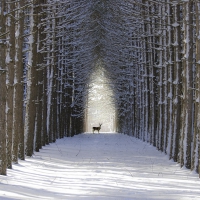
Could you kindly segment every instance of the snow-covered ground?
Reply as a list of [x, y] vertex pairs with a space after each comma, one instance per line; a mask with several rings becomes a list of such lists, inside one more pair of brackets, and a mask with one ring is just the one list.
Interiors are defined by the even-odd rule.
[[148, 144], [129, 136], [116, 133], [103, 133], [97, 134], [85, 133], [69, 138], [59, 139], [55, 143], [44, 147], [40, 152], [35, 154], [32, 158], [28, 158], [16, 165], [14, 165], [12, 170], [8, 170], [8, 176], [0, 176], [0, 200], [8, 200], [13, 199], [28, 200], [43, 199], [41, 200], [62, 199], [70, 200], [79, 199], [91, 200], [110, 199], [118, 200], [122, 199], [145, 200], [145, 199], [152, 200], [194, 200], [200, 199], [200, 180], [197, 174], [185, 169], [180, 169], [178, 164], [168, 160], [167, 156]]

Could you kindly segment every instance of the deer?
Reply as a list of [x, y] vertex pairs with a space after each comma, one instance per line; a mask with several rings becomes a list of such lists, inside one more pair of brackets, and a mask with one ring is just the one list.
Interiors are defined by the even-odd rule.
[[99, 123], [99, 127], [93, 127], [93, 133], [94, 135], [94, 131], [97, 130], [99, 134], [99, 130], [101, 129], [101, 125], [103, 125]]

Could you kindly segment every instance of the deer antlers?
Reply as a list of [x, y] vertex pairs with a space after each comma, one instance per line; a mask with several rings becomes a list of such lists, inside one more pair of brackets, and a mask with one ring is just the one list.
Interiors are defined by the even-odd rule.
[[99, 134], [99, 129], [100, 131], [102, 123], [100, 124], [99, 122], [99, 127], [93, 127], [93, 133], [94, 135], [94, 131], [97, 130]]

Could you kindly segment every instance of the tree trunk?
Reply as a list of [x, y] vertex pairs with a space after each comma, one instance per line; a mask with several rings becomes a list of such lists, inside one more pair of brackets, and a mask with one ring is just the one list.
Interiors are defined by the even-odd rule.
[[34, 4], [31, 5], [30, 12], [30, 27], [29, 48], [28, 64], [27, 81], [27, 89], [26, 108], [25, 123], [25, 127], [26, 147], [26, 155], [28, 156], [32, 156], [34, 148], [34, 139], [35, 127], [36, 109], [35, 105], [36, 97], [36, 92], [37, 74], [36, 70], [37, 66], [37, 23], [38, 25], [37, 16], [37, 9], [38, 1], [34, 1]]
[[184, 10], [183, 14], [184, 18], [184, 48], [183, 69], [183, 112], [182, 110], [183, 116], [182, 127], [183, 144], [182, 142], [183, 147], [182, 152], [183, 150], [181, 161], [181, 165], [185, 165], [186, 168], [190, 169], [191, 167], [191, 149], [192, 137], [193, 125], [192, 127], [193, 121], [193, 69], [193, 64], [192, 66], [193, 60], [193, 30], [192, 26], [193, 20], [193, 1], [189, 0], [189, 2], [184, 3]]
[[3, 14], [6, 13], [6, 1], [4, 0], [1, 1], [0, 14], [1, 27], [0, 32], [0, 85], [0, 111], [0, 175], [6, 175], [7, 171], [7, 162], [6, 139], [6, 93], [6, 67], [5, 69], [6, 62], [5, 64], [6, 56], [6, 16]]
[[173, 9], [174, 16], [173, 19], [173, 29], [174, 39], [173, 43], [174, 55], [174, 59], [173, 72], [174, 76], [173, 81], [173, 119], [172, 136], [169, 141], [168, 149], [169, 157], [174, 159], [174, 161], [178, 161], [179, 145], [180, 136], [181, 130], [181, 122], [180, 118], [181, 114], [181, 108], [182, 100], [181, 102], [182, 85], [181, 74], [182, 70], [181, 53], [181, 35], [180, 14], [180, 5], [176, 4]]
[[6, 121], [7, 141], [7, 162], [8, 168], [12, 169], [12, 151], [13, 127], [13, 92], [14, 74], [14, 70], [15, 50], [15, 24], [14, 19], [12, 16], [12, 12], [14, 11], [15, 7], [15, 1], [13, 0], [8, 0], [7, 3], [7, 13], [9, 13], [9, 15], [7, 15], [7, 20], [6, 24], [7, 28], [6, 27], [7, 37], [7, 41], [10, 41], [7, 43], [6, 54], [6, 68], [7, 72], [6, 83], [7, 89], [6, 108], [7, 106], [6, 113]]
[[163, 43], [162, 37], [163, 33], [162, 28], [162, 15], [161, 17], [162, 11], [162, 6], [160, 3], [157, 8], [158, 10], [158, 17], [156, 25], [157, 25], [156, 32], [156, 40], [157, 38], [156, 45], [156, 51], [158, 55], [158, 59], [156, 63], [154, 63], [158, 66], [156, 66], [158, 73], [158, 112], [157, 119], [158, 123], [157, 128], [158, 130], [156, 136], [156, 146], [158, 150], [161, 150], [162, 146], [162, 141], [163, 125], [162, 120], [163, 122], [163, 92], [162, 94], [163, 88], [163, 58], [163, 52], [162, 41]]
[[[166, 135], [164, 149], [166, 154], [167, 153], [169, 156], [170, 159], [171, 157], [170, 153], [171, 149], [172, 131], [173, 127], [173, 103], [173, 68], [176, 66], [173, 66], [174, 62], [174, 52], [172, 44], [173, 42], [173, 35], [172, 28], [171, 24], [173, 23], [173, 17], [172, 6], [169, 4], [167, 6], [167, 26], [166, 24], [167, 32], [167, 58], [166, 56], [167, 64], [167, 75], [168, 73], [167, 82], [167, 97], [166, 102], [167, 100], [167, 105], [166, 110], [167, 108], [167, 114]], [[171, 3], [170, 2], [170, 0], [167, 0], [167, 3]]]
[[22, 12], [19, 8], [24, 6], [24, 0], [20, 0], [22, 1], [16, 3], [16, 7], [17, 11], [15, 13], [15, 18], [19, 20], [16, 22], [15, 31], [15, 55], [14, 76], [14, 81], [15, 79], [14, 86], [14, 94], [13, 100], [14, 98], [13, 113], [13, 146], [12, 159], [14, 163], [18, 163], [18, 157], [23, 160], [25, 159], [24, 144], [24, 133], [23, 112], [23, 81], [22, 83], [23, 77], [23, 55], [22, 51], [23, 43], [23, 37], [22, 39], [23, 32], [24, 20]]
[[[45, 84], [44, 81], [45, 81], [43, 65], [43, 60], [44, 54], [43, 54], [41, 49], [43, 49], [43, 42], [45, 39], [46, 34], [44, 34], [44, 26], [40, 25], [38, 27], [38, 39], [37, 50], [38, 48], [37, 57], [38, 64], [37, 69], [38, 78], [37, 85], [37, 109], [36, 116], [37, 120], [35, 140], [35, 151], [38, 152], [42, 147], [42, 145], [45, 145], [43, 134], [44, 134], [43, 123], [45, 123], [46, 119], [46, 117], [44, 121], [43, 118], [43, 108], [44, 110], [43, 104], [45, 104], [45, 102], [43, 102], [44, 97], [46, 94], [46, 92], [42, 90]], [[39, 3], [38, 13], [42, 13], [38, 16], [38, 23], [42, 21], [43, 18], [45, 18], [45, 14], [41, 12], [43, 7], [42, 7], [45, 2], [45, 0], [41, 1], [41, 0], [37, 3]]]
[[199, 174], [199, 178], [200, 176], [200, 90], [199, 92], [200, 86], [200, 2], [197, 0], [195, 1], [196, 15], [196, 71], [196, 101], [195, 105], [196, 125], [194, 133], [194, 139], [196, 140], [194, 146], [193, 166], [193, 167]]

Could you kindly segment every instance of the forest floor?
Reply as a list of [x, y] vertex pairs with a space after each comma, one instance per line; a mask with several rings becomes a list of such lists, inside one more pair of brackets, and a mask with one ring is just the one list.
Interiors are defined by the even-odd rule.
[[0, 200], [9, 200], [13, 199], [28, 200], [36, 200], [34, 199], [47, 200], [59, 199], [70, 200], [80, 199], [89, 200], [102, 200], [106, 199], [121, 200], [127, 200], [131, 199], [136, 200], [200, 200], [200, 180], [197, 174], [186, 169], [180, 168], [178, 164], [168, 159], [168, 156], [156, 150], [156, 148], [133, 137], [116, 133], [101, 133], [99, 134], [85, 133], [69, 138], [58, 139], [55, 143], [46, 146], [32, 157], [27, 157], [25, 161], [21, 161], [17, 164], [13, 165], [13, 169], [8, 170], [8, 176], [0, 176]]

